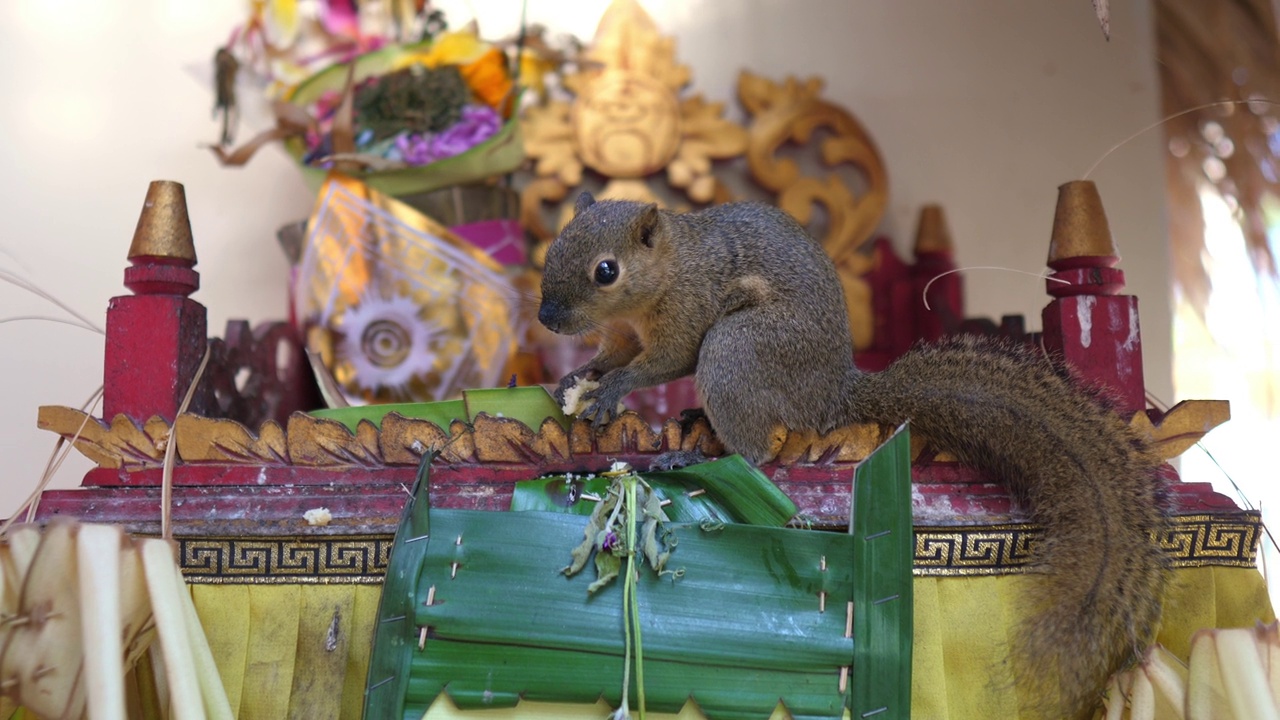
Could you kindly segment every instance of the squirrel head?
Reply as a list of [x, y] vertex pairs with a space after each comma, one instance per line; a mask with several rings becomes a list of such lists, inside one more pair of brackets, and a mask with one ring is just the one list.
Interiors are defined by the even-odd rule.
[[667, 220], [654, 204], [607, 200], [597, 202], [590, 193], [584, 192], [576, 200], [574, 217], [548, 248], [541, 286], [542, 297], [538, 320], [549, 329], [561, 334], [578, 334], [613, 320], [644, 313], [659, 296], [669, 273], [665, 267], [668, 262]]

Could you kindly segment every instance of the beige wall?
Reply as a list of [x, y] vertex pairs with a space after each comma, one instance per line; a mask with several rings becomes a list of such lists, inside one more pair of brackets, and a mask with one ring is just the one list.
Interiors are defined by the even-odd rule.
[[[946, 206], [962, 265], [999, 265], [1036, 273], [1043, 268], [1057, 185], [1079, 177], [1109, 146], [1157, 119], [1158, 99], [1148, 3], [1114, 3], [1111, 42], [1104, 42], [1087, 0], [950, 2], [913, 0], [649, 0], [643, 3], [678, 39], [680, 57], [694, 69], [698, 89], [712, 99], [729, 100], [740, 68], [776, 77], [791, 73], [824, 75], [830, 98], [854, 110], [878, 141], [891, 173], [891, 209], [883, 227], [906, 248], [919, 204], [939, 201]], [[161, 177], [186, 184], [204, 288], [195, 296], [210, 308], [211, 327], [219, 334], [227, 318], [269, 319], [283, 316], [285, 263], [273, 237], [277, 226], [307, 213], [310, 197], [282, 153], [270, 151], [242, 170], [222, 170], [196, 145], [217, 133], [210, 116], [209, 60], [245, 3], [239, 2], [48, 0], [7, 0], [0, 10], [0, 267], [21, 272], [94, 319], [102, 319], [108, 297], [120, 293], [124, 256], [148, 182]], [[36, 482], [54, 439], [34, 428], [39, 404], [79, 405], [101, 382], [102, 340], [91, 333], [45, 322], [0, 325], [0, 515], [7, 515]], [[1148, 385], [1159, 397], [1171, 398], [1167, 256], [1158, 131], [1125, 146], [1095, 171], [1133, 292], [1141, 297]], [[1020, 275], [977, 270], [966, 277], [970, 314], [1024, 313], [1035, 329], [1044, 299], [1041, 281]], [[589, 37], [606, 1], [529, 0], [529, 18]], [[460, 25], [478, 8], [486, 35], [509, 33], [518, 21], [519, 0], [440, 2]], [[58, 312], [8, 286], [0, 286], [0, 316]], [[76, 485], [88, 464], [75, 454], [59, 474], [58, 485]]]

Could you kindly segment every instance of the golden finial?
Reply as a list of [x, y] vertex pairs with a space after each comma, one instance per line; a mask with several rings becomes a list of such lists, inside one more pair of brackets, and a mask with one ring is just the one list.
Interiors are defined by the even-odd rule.
[[1117, 252], [1098, 190], [1092, 181], [1072, 181], [1060, 186], [1049, 251], [1049, 263], [1070, 258], [1085, 257], [1116, 257]]
[[922, 207], [919, 217], [915, 241], [914, 252], [918, 254], [923, 253], [952, 252], [954, 248], [942, 206], [935, 204], [930, 204]]
[[129, 259], [140, 257], [158, 257], [179, 259], [195, 263], [196, 257], [183, 186], [175, 181], [160, 180], [151, 182], [149, 187], [128, 254]]

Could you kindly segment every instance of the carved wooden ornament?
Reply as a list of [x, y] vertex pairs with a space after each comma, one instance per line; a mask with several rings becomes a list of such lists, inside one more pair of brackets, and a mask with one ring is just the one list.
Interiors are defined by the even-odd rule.
[[[254, 432], [235, 420], [183, 415], [176, 422], [177, 458], [184, 464], [366, 468], [416, 465], [425, 451], [440, 451], [444, 463], [529, 464], [555, 463], [583, 456], [655, 455], [668, 450], [699, 450], [708, 457], [722, 455], [725, 450], [704, 418], [683, 427], [677, 419], [669, 419], [656, 432], [640, 416], [628, 411], [598, 432], [579, 420], [567, 431], [550, 418], [535, 430], [516, 420], [479, 414], [471, 425], [456, 421], [446, 430], [429, 421], [388, 414], [379, 427], [362, 420], [354, 433], [338, 422], [298, 412], [290, 416], [285, 426], [269, 419]], [[68, 407], [49, 406], [40, 408], [38, 426], [75, 440], [75, 447], [101, 467], [134, 470], [161, 467], [170, 424], [156, 416], [140, 425], [122, 414], [107, 422]], [[778, 431], [771, 460], [786, 465], [860, 462], [884, 440], [886, 429], [876, 425], [852, 425], [824, 434]], [[1130, 424], [1161, 460], [1176, 457], [1230, 416], [1226, 401], [1183, 401], [1155, 424], [1145, 413], [1135, 414]], [[951, 454], [928, 452], [928, 439], [917, 435], [912, 442], [912, 458], [954, 463]]]

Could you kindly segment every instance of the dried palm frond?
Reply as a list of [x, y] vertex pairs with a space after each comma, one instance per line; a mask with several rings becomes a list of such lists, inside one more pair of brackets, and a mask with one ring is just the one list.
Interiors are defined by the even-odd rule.
[[1257, 273], [1276, 281], [1276, 259], [1267, 239], [1264, 205], [1280, 198], [1280, 109], [1280, 44], [1271, 0], [1222, 0], [1214, 3], [1197, 0], [1156, 0], [1155, 11], [1163, 112], [1170, 118], [1164, 127], [1167, 141], [1166, 171], [1175, 286], [1202, 317], [1212, 288], [1203, 260], [1205, 226], [1199, 198], [1200, 187], [1213, 186], [1235, 210]]
[[[27, 524], [13, 526], [0, 540], [0, 691], [0, 716], [8, 717], [21, 706], [28, 717], [121, 720], [138, 715], [128, 709], [167, 702], [170, 717], [180, 720], [232, 720], [232, 712], [189, 594], [174, 560], [172, 543], [158, 539], [133, 540], [116, 526], [81, 524], [68, 520], [55, 520], [43, 528]], [[163, 677], [157, 677], [153, 659], [162, 657]], [[163, 698], [150, 697], [157, 687], [164, 687]]]

